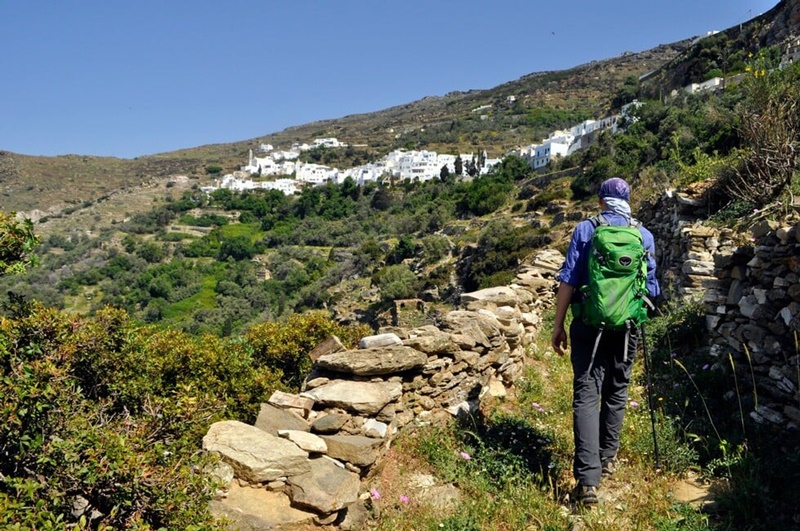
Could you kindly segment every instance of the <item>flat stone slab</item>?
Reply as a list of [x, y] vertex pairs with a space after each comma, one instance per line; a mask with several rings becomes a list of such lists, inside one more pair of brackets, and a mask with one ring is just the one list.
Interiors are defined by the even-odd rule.
[[204, 450], [219, 454], [222, 460], [233, 467], [236, 477], [252, 483], [258, 483], [275, 480], [279, 478], [304, 473], [309, 470], [308, 453], [302, 450], [293, 442], [271, 435], [260, 429], [238, 421], [223, 421], [212, 424], [203, 440], [202, 446]]
[[284, 408], [301, 409], [299, 410], [309, 411], [313, 408], [314, 404], [308, 397], [287, 393], [280, 391], [275, 391], [268, 400], [268, 403], [278, 407]]
[[308, 452], [319, 453], [327, 453], [327, 446], [324, 440], [317, 436], [306, 431], [288, 430], [279, 430], [278, 435], [291, 441], [303, 450]]
[[277, 436], [279, 430], [284, 430], [309, 431], [310, 427], [309, 423], [296, 414], [288, 410], [266, 403], [262, 403], [260, 411], [255, 423], [256, 427], [272, 435]]
[[232, 528], [242, 531], [257, 531], [277, 529], [297, 525], [311, 525], [316, 514], [291, 506], [291, 499], [284, 493], [270, 491], [263, 488], [242, 487], [234, 482], [226, 498], [212, 501], [209, 507], [213, 515], [230, 519], [233, 523]]
[[392, 374], [420, 368], [427, 362], [427, 355], [410, 347], [399, 345], [394, 346], [371, 348], [333, 353], [322, 356], [317, 360], [317, 366], [329, 370], [337, 372], [364, 376]]
[[321, 436], [326, 442], [328, 449], [328, 456], [337, 459], [348, 462], [357, 466], [371, 466], [377, 459], [384, 441], [383, 440], [364, 436], [352, 435], [336, 435], [334, 436]]
[[310, 460], [310, 472], [294, 476], [288, 479], [292, 504], [302, 508], [307, 508], [323, 514], [329, 514], [339, 510], [357, 501], [360, 487], [360, 479], [358, 475], [336, 465], [330, 459], [319, 458]]
[[310, 396], [320, 405], [324, 407], [337, 407], [368, 416], [375, 415], [388, 404], [398, 399], [402, 392], [402, 384], [398, 382], [355, 382], [338, 380], [303, 393]]

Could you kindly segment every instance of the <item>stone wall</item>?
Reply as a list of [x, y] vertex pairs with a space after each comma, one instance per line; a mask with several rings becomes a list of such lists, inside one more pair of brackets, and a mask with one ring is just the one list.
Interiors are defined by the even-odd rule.
[[[795, 213], [788, 213], [782, 222], [758, 221], [748, 234], [737, 234], [728, 228], [720, 230], [700, 221], [707, 217], [707, 208], [702, 199], [669, 192], [642, 219], [656, 236], [661, 281], [668, 298], [700, 300], [705, 306], [707, 328], [709, 332], [709, 356], [720, 370], [731, 370], [728, 355], [732, 356], [740, 389], [752, 389], [754, 377], [757, 400], [747, 400], [752, 404], [751, 419], [761, 423], [770, 423], [785, 429], [797, 429], [800, 422], [800, 395], [798, 391], [800, 360], [797, 343], [800, 326], [800, 234]], [[730, 389], [728, 398], [735, 399], [735, 389]]]
[[203, 448], [222, 457], [213, 473], [224, 485], [212, 507], [216, 513], [232, 518], [239, 529], [259, 529], [306, 520], [321, 524], [335, 523], [340, 529], [361, 529], [366, 512], [364, 500], [370, 498], [364, 482], [368, 480], [396, 435], [408, 427], [443, 422], [453, 417], [476, 411], [485, 399], [502, 397], [523, 372], [528, 350], [540, 330], [543, 311], [554, 303], [555, 275], [564, 258], [558, 251], [542, 251], [520, 272], [512, 285], [462, 294], [461, 308], [436, 316], [435, 323], [407, 329], [394, 327], [362, 339], [358, 349], [348, 350], [333, 336], [312, 351], [313, 369], [300, 394], [275, 393], [263, 406], [254, 426], [231, 420], [213, 424], [204, 438]]

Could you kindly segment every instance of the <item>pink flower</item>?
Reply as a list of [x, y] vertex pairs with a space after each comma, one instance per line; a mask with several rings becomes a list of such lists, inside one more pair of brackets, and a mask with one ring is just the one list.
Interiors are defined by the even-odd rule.
[[370, 490], [371, 497], [376, 500], [381, 498], [381, 495], [377, 489], [373, 488]]
[[629, 406], [634, 408], [639, 406], [639, 403], [636, 401], [631, 401]]
[[461, 457], [466, 460], [471, 460], [471, 457], [467, 452], [461, 451], [460, 454]]
[[409, 497], [405, 495], [400, 495], [399, 498], [401, 502], [405, 504], [409, 503]]
[[534, 408], [540, 408], [540, 404], [535, 402], [534, 402], [530, 405]]

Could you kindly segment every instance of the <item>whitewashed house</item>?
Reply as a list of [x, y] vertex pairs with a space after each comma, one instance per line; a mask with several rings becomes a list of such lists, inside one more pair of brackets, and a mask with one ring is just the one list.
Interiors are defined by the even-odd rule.
[[709, 90], [716, 90], [721, 87], [725, 79], [721, 77], [715, 77], [700, 83], [693, 83], [683, 88], [687, 93], [692, 94]]
[[566, 156], [579, 148], [574, 148], [570, 149], [574, 143], [575, 138], [571, 133], [563, 131], [556, 131], [536, 147], [533, 160], [533, 168], [538, 169], [546, 167], [552, 159], [558, 156]]
[[319, 185], [331, 182], [335, 182], [338, 174], [338, 170], [327, 166], [310, 163], [304, 163], [298, 162], [295, 167], [295, 179], [298, 181], [315, 185]]

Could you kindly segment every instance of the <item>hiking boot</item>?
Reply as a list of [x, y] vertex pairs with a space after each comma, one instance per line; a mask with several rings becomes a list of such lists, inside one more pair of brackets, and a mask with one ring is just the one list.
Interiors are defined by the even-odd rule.
[[574, 500], [577, 504], [586, 505], [593, 505], [598, 503], [597, 486], [577, 485], [573, 493]]
[[612, 457], [606, 459], [602, 461], [601, 468], [601, 475], [604, 477], [608, 477], [612, 476], [615, 472], [617, 467], [616, 458]]

